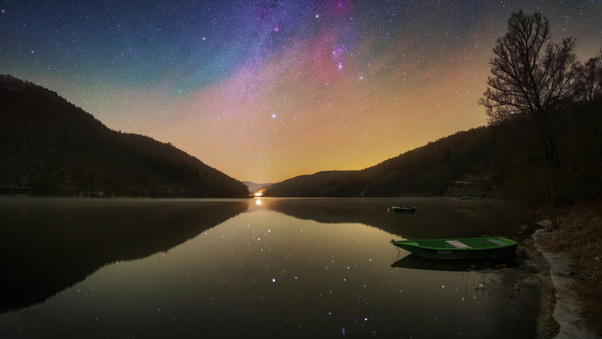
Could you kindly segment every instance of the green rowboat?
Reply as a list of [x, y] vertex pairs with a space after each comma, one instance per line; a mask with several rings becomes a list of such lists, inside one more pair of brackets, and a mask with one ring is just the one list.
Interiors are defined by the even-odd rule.
[[391, 240], [392, 244], [423, 258], [436, 259], [459, 260], [501, 259], [514, 257], [516, 252], [516, 241], [500, 237], [477, 237], [475, 238], [461, 238], [431, 239], [411, 240], [399, 241]]

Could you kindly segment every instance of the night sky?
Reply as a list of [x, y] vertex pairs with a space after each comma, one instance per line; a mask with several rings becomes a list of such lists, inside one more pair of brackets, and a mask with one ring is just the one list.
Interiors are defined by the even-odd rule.
[[554, 41], [570, 36], [577, 37], [576, 55], [581, 62], [597, 55], [602, 47], [602, 1], [387, 1], [331, 0], [317, 1], [152, 1], [148, 0], [98, 1], [48, 1], [12, 0], [0, 2], [0, 74], [9, 74], [48, 88], [95, 116], [111, 129], [146, 135], [163, 142], [168, 142], [236, 179], [270, 183], [323, 170], [346, 170], [363, 169], [450, 134], [486, 124], [485, 109], [476, 103], [484, 91], [496, 40], [507, 31], [507, 21], [511, 13], [523, 9], [527, 15], [537, 11], [550, 19]]

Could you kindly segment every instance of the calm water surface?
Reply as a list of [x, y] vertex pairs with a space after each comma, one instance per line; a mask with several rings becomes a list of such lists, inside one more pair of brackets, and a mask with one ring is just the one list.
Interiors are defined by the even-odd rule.
[[[390, 244], [390, 239], [480, 236], [484, 234], [502, 234], [514, 222], [514, 206], [502, 201], [461, 201], [450, 198], [356, 199], [151, 200], [53, 199], [35, 198], [0, 198], [0, 338], [94, 338], [228, 338], [235, 337], [304, 338], [308, 337], [339, 338], [377, 337], [390, 338], [426, 338], [535, 337], [535, 319], [537, 307], [527, 302], [526, 292], [489, 288], [498, 277], [496, 268], [474, 269], [416, 258]], [[417, 206], [416, 215], [391, 215], [386, 208], [395, 204]]]

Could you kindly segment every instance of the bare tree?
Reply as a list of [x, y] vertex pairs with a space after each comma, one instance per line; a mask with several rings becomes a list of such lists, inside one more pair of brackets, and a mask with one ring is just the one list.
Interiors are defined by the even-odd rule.
[[561, 45], [550, 42], [550, 32], [549, 21], [538, 13], [526, 16], [522, 11], [513, 13], [508, 21], [508, 31], [503, 37], [499, 38], [493, 51], [496, 56], [490, 61], [492, 75], [488, 77], [487, 83], [489, 86], [478, 104], [485, 106], [490, 124], [498, 124], [513, 121], [521, 121], [533, 127], [540, 143], [539, 147], [529, 147], [530, 159], [543, 172], [538, 177], [543, 178], [544, 202], [549, 209], [552, 226], [557, 227], [555, 213], [558, 197], [560, 160], [558, 154], [556, 138], [554, 134], [554, 124], [560, 107], [563, 103], [573, 76], [576, 63], [573, 51], [575, 38], [563, 38]]
[[576, 69], [575, 80], [573, 86], [573, 92], [574, 100], [586, 102], [591, 102], [596, 99], [602, 97], [602, 49], [598, 56], [587, 61], [584, 66], [580, 65]]

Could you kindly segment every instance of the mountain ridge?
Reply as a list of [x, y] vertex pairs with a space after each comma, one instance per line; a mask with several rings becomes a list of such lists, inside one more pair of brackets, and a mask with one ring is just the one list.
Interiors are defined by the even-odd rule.
[[[337, 196], [360, 197], [436, 195], [453, 194], [476, 194], [477, 192], [490, 191], [503, 181], [500, 171], [491, 166], [490, 161], [504, 161], [500, 159], [491, 159], [485, 155], [487, 149], [504, 140], [500, 135], [504, 132], [498, 127], [480, 127], [456, 133], [411, 150], [362, 170], [338, 171], [323, 171], [308, 175], [301, 175], [275, 184], [267, 188], [264, 193], [265, 196]], [[469, 182], [466, 188], [453, 192], [450, 188], [450, 184], [455, 181]]]
[[55, 92], [29, 82], [6, 75], [0, 75], [0, 193], [20, 193], [42, 195], [121, 196], [174, 197], [248, 197], [248, 190], [245, 185], [170, 144], [161, 142], [146, 136], [130, 133], [124, 133], [112, 130], [84, 110], [70, 103]]
[[[541, 196], [540, 175], [526, 149], [542, 147], [538, 142], [534, 131], [519, 121], [502, 124], [485, 126], [457, 132], [364, 169], [349, 171], [324, 171], [295, 177], [274, 184], [266, 188], [262, 195], [277, 197], [375, 197], [458, 195], [483, 195], [504, 198], [518, 198], [531, 202], [539, 201]], [[554, 130], [560, 141], [559, 152], [569, 165], [562, 174], [564, 199], [568, 201], [575, 199], [596, 199], [602, 195], [601, 154], [602, 117], [599, 113], [602, 106], [602, 99], [589, 102], [574, 102], [563, 109]]]
[[[263, 190], [263, 196], [286, 197], [368, 197], [483, 194], [501, 197], [521, 197], [534, 201], [539, 194], [536, 173], [522, 149], [527, 145], [538, 147], [532, 131], [519, 124], [512, 123], [479, 127], [455, 133], [361, 170], [346, 171], [334, 170], [302, 175], [272, 184], [244, 183], [232, 178], [168, 143], [160, 142], [146, 136], [111, 130], [90, 114], [70, 103], [55, 92], [8, 75], [0, 75], [0, 194], [68, 195], [77, 196], [208, 197], [249, 197], [249, 191]], [[562, 141], [561, 154], [571, 162], [565, 177], [567, 197], [595, 198], [602, 195], [602, 179], [598, 171], [587, 162], [601, 163], [598, 147], [602, 120], [599, 114], [602, 100], [595, 100], [587, 103], [572, 103], [560, 117], [564, 120], [555, 128]], [[564, 128], [570, 124], [571, 130]]]

